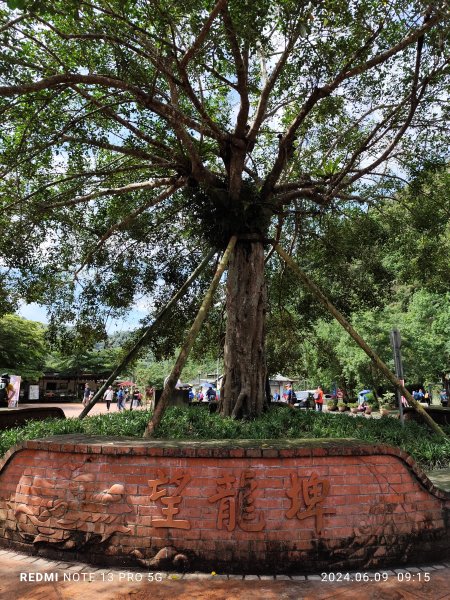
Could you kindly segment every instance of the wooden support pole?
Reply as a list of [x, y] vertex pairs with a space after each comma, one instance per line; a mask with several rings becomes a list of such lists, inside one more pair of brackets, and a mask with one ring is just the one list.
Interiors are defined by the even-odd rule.
[[368, 345], [345, 318], [336, 308], [318, 287], [286, 252], [277, 244], [274, 245], [277, 252], [291, 269], [298, 275], [300, 279], [326, 309], [344, 328], [348, 333], [370, 358], [376, 366], [383, 374], [401, 393], [422, 417], [434, 432], [446, 439], [446, 434], [424, 409], [419, 402], [416, 401], [402, 383], [391, 371], [388, 367], [381, 359]]
[[167, 380], [162, 394], [153, 414], [152, 418], [148, 424], [143, 436], [145, 438], [151, 437], [161, 421], [169, 400], [171, 396], [197, 336], [211, 306], [214, 294], [227, 265], [237, 240], [237, 236], [233, 236], [230, 241], [217, 268], [216, 272], [195, 319], [188, 333], [177, 360]]
[[81, 419], [85, 417], [96, 403], [102, 398], [104, 393], [110, 384], [115, 380], [117, 376], [136, 355], [140, 349], [144, 346], [153, 331], [166, 315], [167, 313], [187, 291], [192, 283], [206, 267], [217, 250], [212, 249], [180, 288], [157, 315], [154, 320], [138, 340], [127, 354], [113, 370], [106, 381], [97, 391], [88, 405], [83, 409], [78, 418]]

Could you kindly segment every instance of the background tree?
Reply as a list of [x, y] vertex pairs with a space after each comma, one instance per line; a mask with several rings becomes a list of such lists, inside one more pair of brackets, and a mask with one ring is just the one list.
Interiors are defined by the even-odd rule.
[[[400, 302], [394, 302], [381, 309], [369, 311], [360, 311], [352, 315], [352, 323], [371, 346], [394, 371], [394, 366], [389, 334], [393, 328], [400, 328], [402, 340], [402, 354], [406, 383], [410, 384], [439, 383], [450, 362], [450, 348], [449, 339], [450, 325], [449, 294], [434, 294], [421, 289], [409, 297], [405, 308]], [[349, 390], [352, 395], [360, 388], [375, 387], [385, 383], [379, 373], [375, 371], [367, 356], [354, 343], [349, 343], [348, 336], [336, 323], [319, 320], [299, 351], [301, 355], [300, 364], [304, 361], [304, 367], [310, 376], [328, 386], [333, 382]]]
[[[265, 344], [267, 301], [264, 248], [270, 238], [287, 239], [294, 253], [304, 235], [319, 236], [323, 217], [332, 212], [345, 220], [349, 211], [362, 210], [403, 183], [399, 175], [428, 155], [442, 155], [448, 120], [447, 94], [449, 13], [447, 3], [324, 0], [314, 5], [296, 0], [250, 2], [243, 0], [138, 2], [123, 0], [85, 2], [9, 0], [10, 9], [1, 10], [0, 111], [5, 125], [1, 131], [3, 227], [9, 234], [8, 261], [21, 275], [16, 284], [27, 299], [49, 303], [58, 321], [74, 321], [103, 335], [106, 316], [123, 314], [140, 293], [151, 293], [153, 314], [199, 261], [204, 244], [223, 250], [232, 235], [239, 236], [227, 275], [222, 412], [229, 416], [238, 397], [244, 398], [241, 414], [257, 415], [264, 407], [266, 368]], [[177, 345], [207, 283], [207, 276], [200, 278], [154, 343], [161, 354]]]
[[[345, 273], [355, 272], [364, 265], [369, 267], [369, 273], [358, 277], [360, 302], [348, 300], [347, 308], [356, 327], [384, 359], [393, 366], [389, 332], [394, 326], [400, 329], [403, 341], [402, 351], [407, 383], [437, 383], [450, 364], [448, 341], [449, 337], [450, 307], [448, 300], [448, 283], [450, 259], [450, 238], [449, 205], [450, 183], [448, 167], [428, 164], [425, 169], [415, 175], [409, 186], [394, 198], [385, 200], [365, 213], [332, 226], [339, 233], [334, 238], [340, 248], [339, 255], [346, 255], [346, 265], [341, 265]], [[299, 337], [293, 364], [294, 372], [305, 373], [329, 386], [333, 381], [356, 392], [356, 387], [378, 386], [382, 381], [363, 352], [349, 342], [348, 336], [323, 315], [310, 313], [312, 317]], [[353, 244], [357, 251], [353, 254], [341, 250]], [[313, 257], [320, 251], [320, 244], [314, 244]], [[325, 277], [325, 286], [330, 285]], [[315, 264], [321, 263], [315, 258]]]
[[0, 371], [22, 376], [22, 378], [35, 379], [39, 378], [43, 373], [45, 363], [49, 350], [45, 338], [45, 327], [40, 323], [24, 319], [16, 315], [9, 314], [3, 316], [0, 320]]
[[63, 354], [57, 351], [53, 351], [47, 359], [46, 364], [47, 368], [69, 376], [73, 376], [85, 372], [97, 374], [104, 374], [112, 370], [118, 360], [121, 353], [121, 348], [99, 348], [92, 350], [84, 348], [76, 348], [70, 353], [66, 350]]

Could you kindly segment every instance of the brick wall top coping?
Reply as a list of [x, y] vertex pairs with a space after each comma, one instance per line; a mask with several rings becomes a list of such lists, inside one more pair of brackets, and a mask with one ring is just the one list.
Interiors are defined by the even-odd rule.
[[187, 440], [147, 439], [132, 437], [90, 436], [86, 434], [66, 434], [25, 441], [9, 449], [0, 462], [0, 474], [15, 454], [28, 450], [83, 454], [141, 456], [156, 456], [178, 458], [297, 458], [308, 458], [319, 457], [389, 455], [394, 456], [406, 463], [407, 467], [430, 493], [444, 500], [450, 500], [450, 493], [436, 487], [411, 456], [399, 448], [383, 444], [366, 442], [353, 438], [278, 439], [256, 439]]

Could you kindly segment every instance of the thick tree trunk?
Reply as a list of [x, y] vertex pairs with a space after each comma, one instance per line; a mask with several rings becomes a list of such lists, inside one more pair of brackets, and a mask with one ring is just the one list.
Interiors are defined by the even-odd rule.
[[229, 264], [227, 280], [227, 323], [224, 354], [224, 379], [221, 392], [221, 414], [225, 416], [242, 417], [255, 417], [263, 412], [266, 400], [266, 367], [265, 346], [266, 288], [264, 273], [264, 250], [261, 241], [239, 240]]

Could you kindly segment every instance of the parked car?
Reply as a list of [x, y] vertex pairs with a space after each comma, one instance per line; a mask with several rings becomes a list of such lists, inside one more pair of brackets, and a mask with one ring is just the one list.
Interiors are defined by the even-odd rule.
[[313, 408], [314, 406], [314, 402], [313, 398], [315, 390], [302, 390], [300, 391], [294, 391], [297, 400], [294, 404], [294, 407], [302, 409]]
[[313, 396], [315, 392], [315, 390], [301, 390], [299, 391], [295, 390], [295, 393], [298, 401], [303, 401], [307, 399], [308, 399], [309, 396]]

